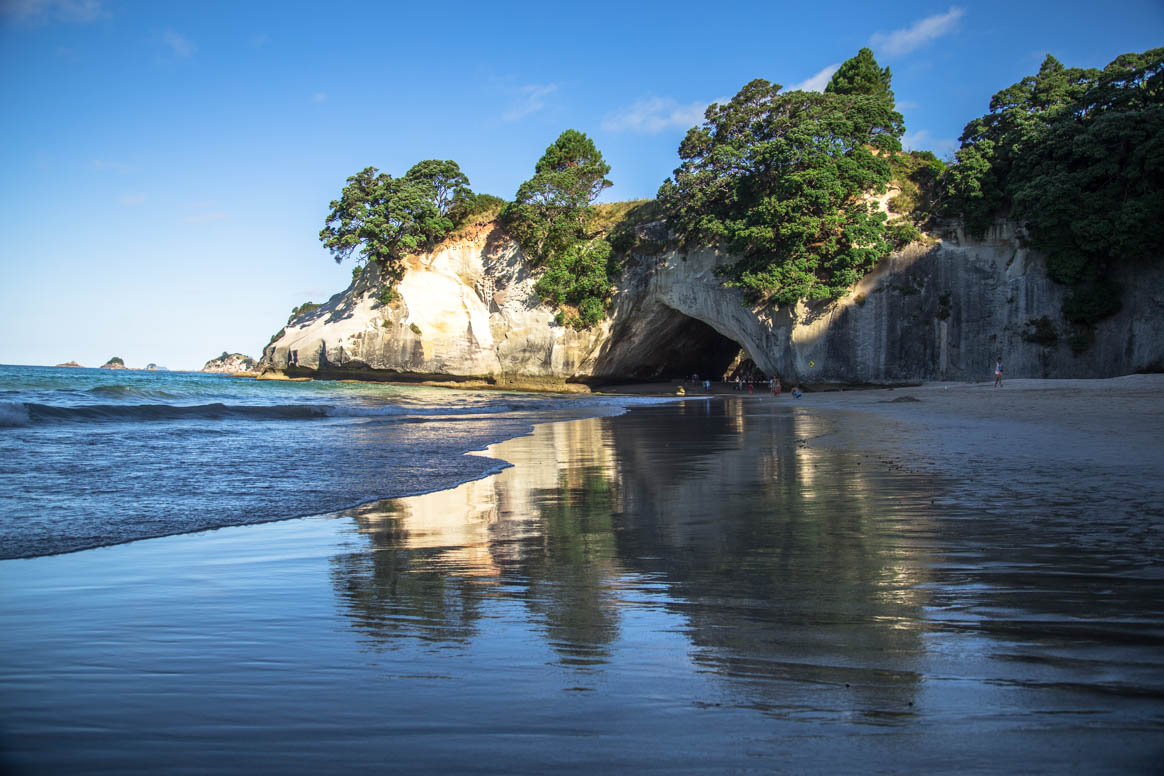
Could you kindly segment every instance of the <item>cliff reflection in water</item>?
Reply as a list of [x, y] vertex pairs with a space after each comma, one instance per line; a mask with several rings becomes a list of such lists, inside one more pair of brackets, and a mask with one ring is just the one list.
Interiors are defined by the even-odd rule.
[[[924, 553], [929, 497], [922, 479], [876, 472], [853, 454], [805, 447], [804, 441], [827, 430], [820, 420], [787, 409], [742, 402], [688, 402], [682, 408], [640, 409], [625, 417], [549, 425], [498, 453], [515, 464], [500, 475], [438, 493], [376, 503], [352, 512], [362, 541], [333, 561], [334, 584], [356, 628], [378, 649], [404, 637], [467, 645], [487, 620], [535, 630], [563, 664], [595, 668], [620, 659], [620, 648], [645, 637], [621, 632], [626, 614], [645, 605], [664, 613], [667, 632], [681, 631], [689, 642], [689, 666], [749, 686], [744, 703], [779, 713], [811, 712], [815, 701], [803, 691], [829, 684], [853, 703], [850, 693], [871, 693], [869, 708], [907, 709], [915, 683], [914, 663], [920, 651], [921, 587], [927, 565]], [[801, 689], [788, 696], [789, 682]]]

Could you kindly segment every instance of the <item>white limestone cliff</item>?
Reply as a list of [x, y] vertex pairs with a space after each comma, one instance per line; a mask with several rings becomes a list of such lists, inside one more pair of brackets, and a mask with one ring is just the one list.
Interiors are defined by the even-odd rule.
[[[868, 383], [987, 379], [996, 355], [1002, 353], [1010, 377], [1106, 377], [1164, 366], [1164, 266], [1124, 270], [1118, 279], [1125, 287], [1124, 310], [1097, 326], [1094, 343], [1078, 354], [1067, 345], [1071, 330], [1058, 312], [1067, 289], [1047, 279], [1042, 257], [1024, 247], [1012, 224], [1002, 222], [983, 240], [971, 240], [954, 227], [928, 244], [914, 244], [892, 255], [838, 301], [785, 308], [749, 305], [738, 290], [723, 286], [716, 271], [735, 258], [712, 248], [684, 251], [677, 248], [631, 260], [618, 284], [607, 321], [581, 332], [554, 323], [555, 310], [541, 303], [533, 289], [536, 279], [518, 247], [493, 224], [484, 224], [428, 253], [408, 258], [396, 300], [384, 306], [375, 298], [379, 280], [374, 266], [324, 305], [293, 320], [265, 350], [260, 366], [305, 375], [438, 380], [469, 379], [499, 385], [587, 383], [656, 379], [697, 372], [716, 378], [741, 349], [763, 372], [801, 383]], [[1046, 316], [1059, 339], [1032, 341], [1032, 322]]]

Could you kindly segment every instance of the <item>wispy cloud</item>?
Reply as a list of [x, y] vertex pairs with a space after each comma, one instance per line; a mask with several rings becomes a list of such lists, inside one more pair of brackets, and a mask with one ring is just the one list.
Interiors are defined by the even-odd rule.
[[953, 6], [945, 13], [927, 17], [906, 28], [900, 29], [887, 34], [876, 33], [869, 40], [879, 55], [896, 56], [907, 54], [936, 39], [953, 31], [965, 12], [961, 7]]
[[92, 22], [105, 15], [101, 0], [0, 0], [0, 14], [21, 21], [35, 23], [50, 21], [59, 21], [73, 23], [87, 23]]
[[91, 160], [90, 167], [97, 172], [114, 172], [120, 174], [127, 174], [135, 171], [135, 168], [130, 164], [124, 162], [107, 159], [99, 158]]
[[786, 91], [808, 91], [823, 92], [832, 76], [839, 68], [841, 63], [834, 63], [827, 66], [809, 78], [797, 84], [787, 87]]
[[311, 98], [313, 102], [317, 103], [321, 103], [327, 101], [328, 95], [324, 92], [314, 92]]
[[912, 132], [906, 132], [901, 139], [904, 150], [928, 150], [943, 158], [952, 154], [959, 146], [958, 140], [946, 138], [933, 138], [928, 130], [923, 129]]
[[190, 215], [183, 218], [184, 222], [190, 224], [202, 224], [220, 221], [228, 218], [228, 214], [223, 211], [215, 211], [217, 212], [202, 213]]
[[197, 46], [187, 38], [178, 32], [171, 30], [166, 30], [162, 36], [162, 41], [171, 51], [177, 58], [187, 58], [193, 55], [197, 50]]
[[259, 33], [251, 36], [249, 39], [249, 44], [253, 47], [259, 49], [263, 48], [271, 42], [271, 39], [269, 35], [265, 33]]
[[126, 207], [135, 207], [144, 204], [146, 197], [144, 194], [136, 193], [127, 193], [119, 197], [119, 202]]
[[554, 83], [548, 84], [532, 84], [519, 87], [514, 90], [514, 95], [509, 107], [502, 115], [502, 121], [516, 121], [541, 110], [545, 107], [545, 98], [557, 91], [558, 85]]
[[[604, 130], [614, 132], [626, 131], [644, 134], [656, 134], [669, 129], [687, 129], [703, 122], [705, 112], [710, 103], [700, 101], [683, 104], [672, 98], [666, 97], [653, 97], [639, 100], [627, 107], [608, 114], [604, 119], [601, 126]], [[718, 98], [715, 102], [726, 103], [728, 98]]]

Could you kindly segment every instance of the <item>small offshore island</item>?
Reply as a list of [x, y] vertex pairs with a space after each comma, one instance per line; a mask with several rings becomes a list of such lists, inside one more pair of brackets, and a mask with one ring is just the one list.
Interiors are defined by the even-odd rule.
[[337, 261], [356, 257], [349, 286], [323, 303], [300, 303], [255, 359], [225, 350], [196, 372], [126, 369], [116, 356], [97, 371], [0, 365], [0, 460], [13, 485], [0, 495], [0, 770], [35, 773], [710, 773], [1157, 773], [1164, 753], [1164, 509], [1164, 49], [1122, 55], [1101, 70], [1069, 67], [1048, 55], [1037, 72], [996, 94], [986, 114], [969, 122], [953, 160], [906, 150], [890, 73], [866, 47], [836, 69], [821, 93], [752, 80], [685, 135], [677, 168], [653, 200], [599, 204], [612, 170], [589, 135], [563, 130], [510, 200], [475, 192], [454, 160], [421, 160], [397, 178], [369, 166], [348, 178], [319, 236]]

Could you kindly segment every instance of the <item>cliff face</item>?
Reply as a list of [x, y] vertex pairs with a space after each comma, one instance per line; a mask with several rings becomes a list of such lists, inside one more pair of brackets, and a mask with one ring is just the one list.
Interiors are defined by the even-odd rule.
[[1143, 268], [1116, 278], [1125, 286], [1124, 310], [1099, 325], [1094, 344], [1077, 356], [1068, 345], [1069, 329], [1058, 313], [1067, 289], [1047, 279], [1041, 257], [1022, 247], [1011, 226], [1001, 223], [985, 240], [971, 240], [955, 229], [930, 245], [915, 244], [890, 257], [840, 301], [786, 309], [748, 306], [738, 291], [721, 286], [715, 271], [734, 259], [716, 250], [672, 251], [634, 261], [626, 270], [615, 295], [610, 319], [583, 333], [554, 324], [554, 310], [540, 303], [533, 290], [534, 280], [518, 247], [490, 224], [429, 254], [409, 258], [397, 301], [382, 306], [373, 296], [379, 280], [372, 266], [353, 286], [287, 326], [283, 335], [266, 348], [260, 365], [306, 374], [429, 379], [478, 378], [501, 384], [533, 380], [591, 382], [665, 378], [696, 372], [716, 379], [742, 350], [763, 371], [796, 382], [877, 382], [987, 379], [1000, 353], [1010, 377], [1104, 377], [1164, 366], [1164, 267]]
[[540, 303], [533, 289], [535, 281], [519, 248], [490, 224], [461, 239], [445, 243], [432, 253], [407, 258], [407, 271], [397, 287], [398, 298], [384, 306], [375, 296], [380, 280], [376, 266], [371, 264], [353, 285], [316, 309], [293, 320], [265, 350], [259, 366], [338, 375], [375, 370], [397, 378], [437, 379], [476, 378], [500, 383], [532, 378], [556, 381], [587, 376], [593, 371], [594, 353], [608, 337], [608, 325], [581, 333], [554, 324], [554, 310]]

